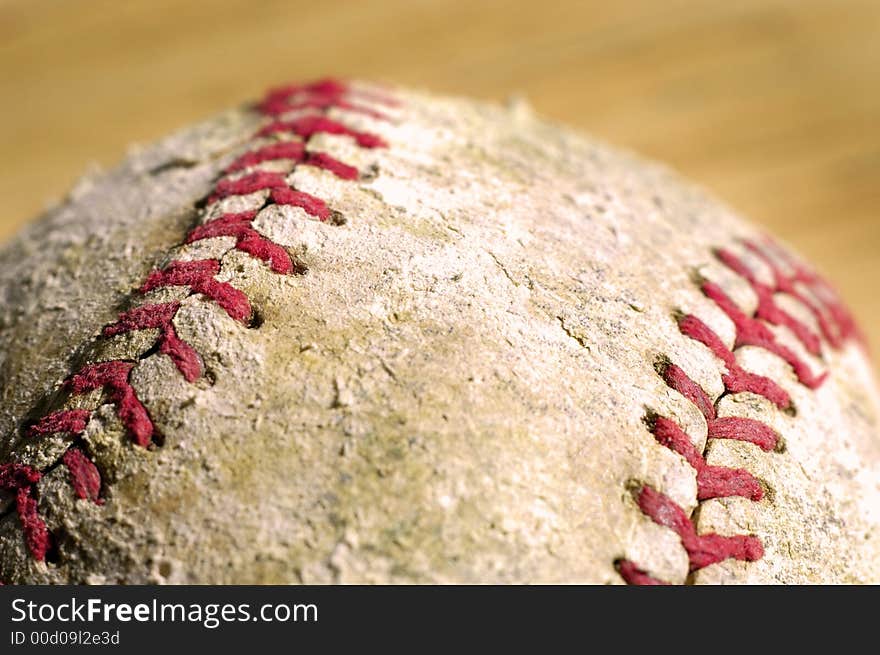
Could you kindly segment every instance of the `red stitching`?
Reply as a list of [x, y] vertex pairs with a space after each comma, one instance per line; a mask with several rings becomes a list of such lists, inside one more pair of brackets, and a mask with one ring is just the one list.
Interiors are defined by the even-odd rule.
[[228, 283], [218, 281], [213, 277], [220, 272], [220, 263], [217, 259], [192, 261], [174, 261], [161, 270], [156, 270], [150, 273], [139, 290], [143, 293], [169, 286], [187, 286], [194, 293], [201, 293], [218, 304], [233, 319], [244, 323], [251, 315], [252, 310], [249, 300], [245, 294]]
[[814, 375], [808, 365], [795, 354], [791, 349], [778, 343], [775, 336], [764, 323], [752, 317], [746, 315], [723, 291], [717, 284], [708, 281], [703, 283], [701, 287], [704, 294], [715, 302], [728, 316], [733, 322], [736, 329], [735, 348], [748, 345], [759, 347], [777, 355], [791, 365], [800, 382], [811, 389], [816, 389], [821, 385], [827, 374]]
[[726, 390], [731, 393], [750, 392], [765, 397], [781, 409], [788, 409], [792, 406], [789, 394], [771, 379], [747, 372], [739, 366], [732, 351], [728, 349], [717, 335], [704, 323], [694, 316], [688, 315], [679, 320], [679, 329], [683, 334], [705, 345], [726, 365], [727, 372], [721, 376]]
[[695, 382], [678, 366], [670, 363], [662, 371], [661, 376], [669, 387], [675, 390], [697, 406], [707, 421], [715, 419], [716, 415], [714, 404], [705, 391]]
[[246, 152], [226, 168], [226, 172], [230, 173], [252, 167], [264, 162], [282, 160], [302, 161], [305, 156], [305, 144], [301, 141], [288, 141], [271, 144], [255, 150]]
[[199, 226], [193, 229], [186, 238], [186, 243], [191, 243], [203, 239], [215, 237], [230, 236], [236, 239], [235, 248], [251, 255], [268, 263], [274, 272], [286, 275], [294, 270], [293, 262], [285, 249], [259, 234], [251, 225], [256, 216], [256, 210], [234, 214], [226, 214]]
[[148, 304], [122, 313], [116, 323], [106, 326], [102, 333], [106, 336], [111, 336], [144, 329], [160, 329], [160, 335], [158, 340], [160, 352], [169, 356], [183, 376], [189, 383], [195, 381], [201, 374], [201, 361], [195, 350], [187, 343], [178, 337], [172, 321], [181, 304], [176, 302], [161, 304]]
[[209, 204], [223, 198], [249, 194], [264, 190], [270, 190], [278, 188], [287, 188], [285, 176], [280, 173], [275, 172], [257, 171], [235, 179], [226, 178], [222, 179], [216, 184], [214, 193], [209, 200]]
[[729, 417], [717, 418], [714, 405], [706, 392], [679, 367], [670, 363], [663, 368], [661, 374], [667, 385], [680, 393], [698, 407], [707, 421], [709, 438], [717, 438], [741, 440], [753, 443], [766, 451], [774, 450], [778, 444], [778, 435], [768, 426], [756, 420], [742, 417]]
[[[760, 281], [755, 272], [729, 250], [716, 250], [717, 259], [751, 285], [759, 300], [754, 316], [747, 316], [715, 282], [701, 281], [700, 288], [732, 321], [736, 329], [735, 348], [747, 345], [763, 348], [781, 358], [791, 366], [801, 384], [814, 390], [827, 379], [827, 372], [817, 376], [791, 349], [781, 345], [765, 323], [784, 326], [813, 354], [821, 356], [821, 340], [807, 326], [780, 308], [776, 301], [776, 293], [787, 293], [803, 304], [815, 317], [824, 336], [856, 336], [858, 332], [848, 314], [825, 283], [788, 257], [786, 262], [797, 273], [786, 276], [764, 249], [776, 247], [769, 243], [763, 249], [746, 241], [746, 247], [759, 256], [773, 270], [774, 282], [772, 286]], [[675, 530], [688, 556], [690, 573], [729, 558], [753, 562], [763, 556], [763, 546], [755, 535], [720, 536], [715, 534], [698, 535], [694, 524], [681, 507], [662, 493], [646, 485], [641, 487], [637, 499], [640, 510], [656, 523]], [[758, 502], [764, 497], [763, 486], [747, 470], [709, 465], [683, 429], [669, 418], [649, 415], [647, 423], [657, 442], [682, 456], [696, 471], [698, 502], [721, 497], [739, 496]], [[718, 417], [716, 406], [705, 390], [672, 362], [662, 362], [658, 370], [665, 383], [695, 405], [706, 419], [709, 439], [733, 439], [751, 443], [766, 451], [778, 449], [780, 439], [772, 428], [758, 420], [741, 417]], [[709, 326], [692, 314], [678, 318], [678, 327], [682, 334], [706, 346], [723, 364], [727, 371], [721, 375], [725, 394], [751, 392], [765, 397], [782, 410], [792, 409], [790, 395], [770, 378], [745, 371], [737, 362], [735, 355]], [[665, 584], [630, 560], [620, 560], [615, 563], [617, 571], [628, 584]], [[809, 285], [814, 295], [819, 284], [831, 319], [827, 318], [819, 302], [813, 302], [796, 288], [797, 283]], [[841, 342], [827, 338], [832, 347]]]
[[342, 109], [372, 117], [378, 120], [387, 120], [388, 116], [384, 113], [344, 99], [337, 93], [327, 92], [314, 94], [302, 101], [291, 101], [289, 96], [282, 98], [268, 98], [259, 105], [260, 110], [266, 115], [273, 116], [279, 116], [285, 113], [308, 109], [327, 110], [333, 108]]
[[0, 464], [0, 488], [10, 491], [17, 491], [22, 488], [25, 488], [37, 483], [41, 478], [41, 472], [29, 466], [13, 462]]
[[[308, 99], [336, 97], [340, 101], [344, 101], [346, 94], [352, 91], [347, 85], [336, 80], [322, 80], [313, 83], [290, 85], [269, 90], [264, 99], [258, 106], [261, 112], [266, 115], [275, 115], [299, 108], [291, 105], [292, 98], [298, 97]], [[361, 98], [376, 103], [392, 107], [400, 105], [397, 100], [382, 94], [357, 89], [356, 94]]]
[[11, 462], [0, 465], [0, 488], [16, 493], [16, 508], [24, 535], [26, 546], [33, 557], [39, 561], [44, 560], [50, 546], [51, 541], [48, 529], [45, 523], [39, 515], [36, 501], [34, 497], [34, 487], [40, 480], [42, 476], [41, 472], [27, 465]]
[[749, 282], [758, 299], [758, 305], [755, 316], [772, 324], [788, 327], [811, 354], [819, 356], [821, 352], [820, 337], [804, 324], [780, 308], [776, 302], [775, 294], [779, 289], [759, 281], [755, 273], [738, 257], [728, 250], [724, 249], [719, 249], [716, 254], [720, 261]]
[[[255, 170], [234, 178], [228, 176], [272, 161], [290, 160], [292, 165], [305, 165], [324, 169], [344, 180], [359, 179], [358, 169], [325, 153], [308, 151], [305, 141], [316, 134], [327, 133], [349, 137], [364, 149], [387, 146], [379, 136], [354, 129], [322, 115], [310, 115], [291, 120], [279, 120], [286, 113], [305, 109], [324, 112], [335, 107], [385, 120], [386, 115], [348, 99], [352, 91], [347, 84], [334, 80], [322, 80], [314, 83], [287, 87], [270, 92], [258, 107], [270, 122], [253, 136], [254, 140], [288, 132], [294, 138], [253, 147], [230, 164], [206, 201], [206, 205], [230, 197], [268, 190], [270, 203], [300, 207], [316, 219], [327, 220], [333, 213], [322, 199], [292, 188], [283, 173]], [[145, 448], [158, 436], [155, 426], [128, 379], [135, 363], [119, 360], [87, 365], [67, 379], [63, 386], [72, 397], [101, 389], [107, 401], [115, 406], [117, 415], [134, 443]], [[138, 290], [142, 294], [166, 287], [183, 287], [216, 303], [233, 319], [244, 323], [254, 314], [248, 297], [230, 284], [215, 279], [221, 268], [217, 259], [194, 261], [171, 261], [164, 268], [150, 272]], [[121, 313], [117, 321], [105, 327], [101, 334], [107, 338], [135, 331], [157, 328], [159, 334], [153, 348], [169, 356], [187, 383], [195, 381], [202, 373], [202, 361], [194, 348], [179, 337], [172, 323], [182, 304], [178, 301], [145, 304]], [[234, 237], [235, 248], [265, 262], [273, 272], [284, 275], [302, 271], [282, 246], [261, 235], [253, 226], [257, 211], [228, 213], [193, 228], [186, 237], [185, 244], [213, 237]], [[36, 486], [41, 477], [40, 471], [19, 463], [0, 464], [0, 488], [16, 493], [17, 510], [28, 550], [36, 560], [44, 560], [53, 540], [37, 509]], [[67, 469], [75, 496], [101, 504], [101, 473], [82, 448], [82, 442], [76, 439], [60, 459]], [[63, 432], [76, 438], [84, 432], [92, 412], [83, 408], [52, 411], [27, 428], [26, 435], [35, 438]], [[374, 93], [356, 92], [358, 98], [392, 107], [397, 102]]]
[[723, 417], [708, 421], [708, 439], [726, 439], [739, 440], [751, 443], [768, 452], [777, 449], [779, 442], [779, 438], [776, 432], [765, 424], [757, 420], [743, 417]]
[[[824, 338], [835, 349], [840, 349], [849, 338], [865, 345], [865, 339], [853, 317], [844, 305], [830, 284], [819, 275], [797, 261], [769, 238], [765, 238], [761, 244], [746, 239], [742, 244], [752, 253], [761, 258], [771, 271], [774, 279], [774, 292], [787, 294], [805, 306], [816, 319]], [[782, 261], [792, 271], [787, 275], [777, 261]], [[808, 293], [801, 292], [799, 286], [803, 287]], [[812, 301], [807, 293], [817, 299]]]
[[43, 417], [36, 423], [28, 428], [28, 435], [32, 437], [49, 434], [66, 432], [75, 435], [82, 433], [85, 429], [91, 414], [88, 410], [76, 409], [74, 410], [63, 410], [52, 413]]
[[302, 141], [287, 141], [268, 145], [253, 151], [247, 152], [234, 161], [226, 170], [227, 173], [237, 172], [269, 161], [287, 160], [328, 170], [342, 179], [349, 180], [355, 180], [360, 176], [357, 167], [350, 166], [326, 153], [320, 152], [306, 152], [305, 145]]
[[115, 360], [85, 366], [77, 373], [66, 380], [65, 385], [70, 391], [71, 395], [80, 395], [98, 389], [102, 389], [110, 402], [116, 406], [117, 414], [133, 441], [140, 446], [147, 447], [155, 434], [155, 429], [145, 407], [142, 405], [128, 379], [134, 364], [131, 362]]
[[350, 166], [326, 153], [320, 152], [308, 153], [303, 163], [306, 165], [317, 167], [331, 172], [338, 177], [345, 180], [356, 180], [359, 176], [359, 172], [357, 168]]
[[275, 204], [299, 207], [307, 212], [323, 221], [327, 220], [331, 214], [329, 207], [322, 200], [311, 195], [288, 187], [273, 189], [271, 193], [271, 199]]
[[279, 173], [259, 171], [233, 179], [221, 179], [215, 188], [215, 193], [208, 199], [208, 205], [226, 197], [244, 195], [260, 191], [269, 190], [271, 200], [274, 204], [298, 206], [311, 215], [324, 221], [332, 214], [324, 201], [310, 194], [290, 188], [285, 180], [285, 176]]
[[316, 134], [322, 133], [352, 137], [360, 147], [373, 148], [387, 147], [386, 142], [376, 135], [366, 132], [355, 130], [338, 121], [322, 116], [304, 116], [290, 120], [277, 120], [264, 127], [258, 132], [258, 136], [269, 136], [282, 132], [290, 132], [304, 139], [310, 138]]
[[697, 472], [698, 501], [719, 497], [742, 496], [758, 502], [763, 496], [763, 489], [755, 477], [744, 470], [708, 465], [687, 434], [673, 421], [664, 417], [655, 417], [652, 429], [654, 436], [660, 444], [681, 455]]
[[623, 579], [629, 584], [643, 586], [668, 586], [670, 583], [662, 581], [651, 576], [641, 569], [634, 563], [628, 560], [618, 560], [615, 564], [615, 568]]
[[722, 536], [715, 534], [698, 535], [692, 521], [682, 509], [668, 497], [646, 484], [639, 492], [637, 501], [640, 509], [656, 523], [672, 529], [679, 537], [688, 555], [691, 572], [730, 558], [746, 561], [755, 561], [763, 556], [763, 548], [759, 539], [751, 535]]
[[34, 485], [26, 488], [20, 488], [16, 495], [16, 509], [21, 523], [26, 545], [29, 551], [36, 560], [43, 561], [51, 545], [51, 537], [46, 524], [39, 514], [37, 501], [34, 497]]
[[92, 500], [96, 504], [103, 504], [103, 500], [99, 497], [101, 488], [101, 476], [95, 464], [77, 447], [71, 447], [64, 454], [62, 460], [69, 471], [72, 485], [76, 494], [79, 498]]

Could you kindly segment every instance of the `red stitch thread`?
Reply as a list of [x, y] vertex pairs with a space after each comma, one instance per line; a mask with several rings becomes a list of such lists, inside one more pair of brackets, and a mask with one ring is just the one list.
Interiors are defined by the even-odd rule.
[[51, 544], [51, 540], [47, 526], [39, 515], [37, 501], [32, 495], [32, 487], [19, 489], [16, 496], [16, 508], [22, 527], [27, 547], [34, 559], [38, 561], [44, 561]]
[[193, 293], [201, 293], [215, 302], [233, 319], [244, 322], [251, 316], [252, 310], [247, 295], [227, 283], [216, 281], [213, 277], [219, 273], [220, 265], [217, 260], [199, 260], [195, 261], [174, 261], [161, 270], [153, 270], [139, 290], [144, 293], [166, 286], [182, 286], [189, 287]]
[[135, 443], [142, 447], [148, 447], [155, 432], [153, 424], [147, 412], [129, 383], [128, 378], [134, 364], [130, 362], [118, 361], [109, 361], [85, 366], [65, 382], [72, 394], [78, 395], [97, 389], [103, 389], [109, 401], [116, 406], [118, 416]]
[[308, 213], [325, 222], [331, 215], [331, 211], [324, 201], [309, 194], [287, 187], [283, 188], [275, 189], [271, 192], [271, 198], [276, 204], [283, 205], [289, 205], [299, 207], [303, 209]]
[[379, 120], [388, 120], [388, 116], [383, 113], [353, 102], [342, 100], [334, 100], [334, 96], [312, 96], [302, 101], [273, 105], [267, 103], [262, 105], [265, 114], [278, 116], [284, 113], [309, 109], [315, 109], [326, 110], [334, 108], [361, 114]]
[[273, 271], [282, 274], [287, 274], [293, 271], [293, 263], [286, 250], [259, 234], [251, 225], [256, 216], [255, 210], [236, 214], [227, 214], [194, 228], [187, 237], [186, 242], [191, 243], [202, 239], [227, 236], [236, 238], [235, 248], [269, 263]]
[[348, 85], [342, 81], [332, 78], [322, 78], [311, 82], [291, 84], [271, 89], [266, 93], [266, 99], [286, 99], [298, 93], [308, 92], [313, 93], [341, 93], [347, 91]]
[[688, 315], [679, 320], [679, 329], [683, 334], [705, 345], [717, 357], [722, 360], [727, 369], [727, 373], [722, 375], [722, 380], [727, 390], [731, 393], [751, 392], [763, 396], [782, 409], [787, 409], [791, 407], [791, 400], [789, 394], [777, 384], [768, 378], [747, 372], [738, 365], [734, 354], [723, 343], [716, 333], [698, 318]]
[[72, 485], [77, 496], [82, 499], [88, 499], [99, 505], [103, 504], [103, 500], [99, 497], [101, 486], [101, 476], [96, 466], [79, 448], [71, 447], [64, 454], [62, 460], [70, 473]]
[[716, 414], [715, 408], [713, 403], [706, 392], [684, 372], [681, 368], [674, 364], [670, 364], [662, 371], [662, 376], [667, 385], [681, 394], [695, 405], [707, 420], [711, 420], [715, 418]]
[[43, 476], [39, 471], [27, 465], [12, 462], [0, 465], [0, 488], [14, 492], [16, 496], [16, 509], [22, 528], [26, 545], [33, 558], [38, 561], [44, 561], [50, 545], [50, 538], [47, 526], [39, 515], [36, 501], [33, 496], [35, 486]]
[[777, 449], [779, 438], [775, 431], [765, 424], [757, 420], [743, 417], [719, 417], [708, 422], [708, 439], [729, 439], [745, 441], [756, 445], [767, 452]]
[[305, 155], [305, 145], [303, 141], [286, 141], [265, 146], [256, 150], [248, 151], [235, 160], [226, 170], [227, 174], [251, 167], [267, 161], [273, 161], [287, 159], [297, 162], [302, 161]]
[[780, 308], [776, 302], [775, 295], [776, 289], [760, 281], [752, 270], [738, 257], [728, 250], [720, 248], [716, 253], [717, 258], [729, 268], [748, 281], [758, 300], [758, 304], [755, 316], [772, 324], [787, 327], [811, 354], [818, 356], [821, 352], [820, 340], [818, 336], [804, 324]]
[[[777, 292], [788, 294], [806, 307], [816, 319], [824, 338], [836, 349], [841, 348], [845, 340], [852, 338], [865, 345], [864, 337], [851, 314], [845, 307], [830, 284], [820, 276], [799, 263], [789, 254], [767, 238], [763, 247], [750, 240], [743, 241], [744, 246], [765, 262], [774, 278], [774, 286]], [[798, 283], [802, 285], [818, 299], [818, 303], [813, 301], [797, 288]], [[784, 273], [774, 257], [785, 262], [793, 272], [789, 274]], [[770, 256], [766, 249], [773, 251], [774, 258]]]
[[268, 136], [281, 132], [290, 132], [299, 136], [303, 139], [307, 139], [318, 133], [346, 136], [353, 138], [358, 145], [365, 148], [378, 148], [387, 147], [387, 143], [380, 137], [371, 133], [355, 130], [339, 122], [324, 116], [305, 116], [291, 120], [277, 120], [264, 127], [258, 132], [258, 136]]
[[[277, 116], [289, 112], [308, 109], [328, 110], [333, 108], [342, 109], [366, 115], [378, 120], [388, 120], [387, 116], [383, 113], [345, 99], [348, 89], [340, 85], [332, 88], [328, 86], [321, 89], [288, 89], [272, 92], [257, 106], [264, 115], [271, 116]], [[302, 99], [296, 100], [291, 100], [292, 96], [303, 95]]]
[[117, 322], [104, 328], [103, 335], [110, 336], [145, 329], [160, 329], [159, 344], [159, 351], [169, 356], [187, 381], [192, 382], [201, 375], [201, 363], [198, 355], [190, 345], [178, 337], [172, 321], [181, 304], [177, 301], [163, 304], [148, 304], [121, 314]]
[[0, 464], [0, 488], [9, 491], [18, 491], [19, 489], [29, 487], [39, 482], [42, 476], [41, 472], [27, 465], [21, 464], [14, 462]]
[[[264, 99], [258, 106], [263, 113], [270, 116], [272, 112], [263, 108], [283, 103], [289, 102], [293, 96], [304, 94], [308, 96], [325, 96], [336, 95], [341, 98], [350, 90], [347, 84], [333, 79], [323, 79], [312, 83], [289, 85], [269, 90]], [[370, 101], [388, 106], [398, 106], [399, 102], [395, 99], [382, 94], [358, 89], [357, 95]]]
[[715, 534], [698, 535], [695, 527], [682, 508], [665, 495], [646, 485], [642, 487], [638, 496], [638, 504], [643, 513], [659, 525], [672, 529], [679, 537], [687, 553], [691, 572], [731, 558], [749, 562], [759, 560], [763, 555], [763, 546], [757, 537], [750, 535], [723, 536]]
[[701, 286], [703, 293], [717, 304], [724, 311], [734, 324], [736, 329], [736, 338], [735, 347], [750, 345], [762, 348], [780, 357], [790, 365], [801, 383], [812, 389], [818, 388], [827, 376], [827, 372], [820, 375], [814, 375], [807, 364], [802, 360], [790, 349], [778, 343], [774, 334], [761, 322], [745, 314], [723, 291], [718, 285], [712, 282], [706, 281]]
[[616, 563], [616, 568], [618, 572], [627, 584], [631, 585], [646, 586], [668, 586], [668, 583], [652, 577], [630, 560], [621, 560]]
[[233, 180], [227, 178], [220, 181], [215, 188], [215, 192], [209, 200], [209, 204], [231, 195], [244, 195], [264, 190], [270, 190], [270, 198], [274, 204], [299, 206], [310, 214], [322, 220], [329, 218], [331, 212], [324, 201], [307, 193], [291, 189], [287, 183], [283, 174], [271, 172], [259, 171]]
[[27, 432], [28, 436], [35, 437], [42, 435], [66, 432], [76, 435], [81, 434], [85, 429], [91, 415], [91, 411], [80, 409], [62, 410], [54, 412], [43, 417], [36, 423], [28, 428]]
[[301, 163], [330, 171], [340, 178], [347, 180], [356, 180], [359, 175], [357, 168], [344, 163], [326, 153], [320, 152], [307, 152], [303, 141], [288, 141], [268, 145], [253, 151], [246, 152], [237, 159], [225, 170], [228, 174], [252, 167], [264, 162], [289, 159], [296, 163]]
[[235, 179], [223, 178], [216, 184], [213, 195], [208, 200], [209, 204], [226, 197], [233, 196], [245, 195], [264, 190], [270, 190], [278, 188], [287, 188], [287, 183], [283, 174], [275, 172], [257, 171]]
[[673, 364], [669, 364], [663, 370], [662, 375], [666, 383], [673, 389], [680, 393], [697, 406], [707, 421], [709, 438], [730, 439], [746, 441], [757, 445], [767, 451], [774, 450], [778, 443], [778, 435], [768, 426], [757, 420], [741, 417], [726, 417], [718, 418], [714, 404], [705, 391], [680, 368]]
[[266, 94], [263, 99], [257, 106], [261, 113], [268, 116], [274, 115], [273, 108], [286, 105], [293, 96], [305, 94], [309, 96], [335, 96], [340, 98], [344, 96], [348, 90], [348, 85], [334, 79], [324, 79], [305, 84], [293, 84], [271, 89]]
[[682, 456], [697, 471], [698, 500], [705, 500], [720, 497], [741, 496], [758, 502], [764, 495], [763, 489], [757, 479], [745, 470], [708, 465], [688, 436], [676, 423], [665, 417], [658, 417], [654, 420], [653, 433], [658, 442]]
[[357, 180], [359, 176], [359, 172], [357, 168], [344, 163], [326, 153], [320, 152], [314, 152], [308, 154], [304, 162], [305, 165], [313, 166], [319, 168], [329, 171], [341, 179], [346, 180]]

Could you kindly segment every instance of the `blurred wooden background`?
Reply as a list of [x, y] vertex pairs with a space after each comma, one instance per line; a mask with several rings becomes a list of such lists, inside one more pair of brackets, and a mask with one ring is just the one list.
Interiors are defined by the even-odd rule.
[[317, 0], [0, 0], [0, 240], [65, 192], [92, 161], [108, 166], [120, 158], [129, 142], [143, 142], [260, 93], [268, 84], [329, 74], [371, 77], [498, 100], [512, 93], [524, 93], [540, 112], [672, 164], [738, 209], [793, 242], [840, 286], [878, 350], [880, 341], [880, 301], [875, 287], [880, 279], [880, 8], [878, 0], [590, 1]]

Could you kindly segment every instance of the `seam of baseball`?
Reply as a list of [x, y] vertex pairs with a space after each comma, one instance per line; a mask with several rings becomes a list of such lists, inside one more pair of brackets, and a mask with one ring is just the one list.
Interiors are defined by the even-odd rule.
[[[719, 262], [748, 283], [757, 298], [757, 306], [752, 315], [747, 314], [715, 283], [697, 275], [694, 280], [700, 290], [730, 319], [735, 329], [734, 349], [729, 349], [709, 326], [694, 315], [677, 312], [674, 319], [681, 334], [706, 346], [727, 370], [721, 374], [724, 391], [714, 402], [706, 391], [673, 362], [664, 357], [654, 363], [657, 373], [669, 387], [693, 403], [704, 417], [708, 427], [706, 445], [700, 453], [683, 429], [674, 421], [648, 410], [644, 420], [657, 442], [682, 456], [696, 470], [697, 506], [690, 515], [670, 498], [649, 485], [633, 482], [631, 489], [640, 510], [655, 523], [673, 530], [679, 537], [688, 559], [690, 582], [694, 573], [707, 566], [732, 558], [748, 562], [759, 560], [764, 554], [763, 544], [756, 535], [738, 535], [699, 534], [693, 520], [702, 502], [715, 498], [738, 496], [757, 502], [766, 495], [762, 483], [746, 470], [710, 465], [704, 460], [711, 439], [733, 439], [748, 442], [767, 452], [781, 452], [782, 446], [779, 436], [769, 425], [751, 418], [717, 416], [718, 403], [728, 395], [747, 391], [762, 396], [782, 411], [793, 414], [796, 410], [788, 393], [772, 379], [746, 371], [737, 363], [734, 350], [742, 346], [758, 347], [780, 358], [790, 366], [800, 384], [812, 390], [818, 389], [827, 379], [828, 371], [816, 375], [808, 364], [792, 350], [779, 342], [768, 325], [786, 328], [808, 353], [821, 357], [822, 340], [836, 350], [850, 339], [864, 342], [853, 319], [829, 284], [790, 256], [767, 237], [760, 241], [742, 240], [742, 247], [767, 266], [773, 279], [772, 285], [762, 281], [752, 269], [730, 249], [720, 248], [713, 253]], [[619, 559], [613, 563], [627, 584], [646, 585], [667, 584], [631, 560]], [[814, 319], [819, 329], [819, 334], [777, 304], [776, 294], [786, 294], [801, 304]]]
[[[359, 101], [394, 107], [397, 101], [382, 94], [352, 89], [349, 85], [331, 78], [310, 83], [272, 89], [255, 109], [266, 119], [250, 140], [251, 146], [223, 170], [206, 199], [200, 202], [203, 220], [188, 232], [184, 244], [216, 237], [232, 237], [236, 242], [230, 247], [264, 261], [273, 272], [282, 275], [303, 274], [307, 271], [285, 248], [259, 233], [252, 224], [261, 210], [271, 205], [289, 205], [303, 209], [309, 217], [339, 225], [340, 217], [321, 199], [293, 188], [286, 180], [301, 164], [323, 169], [343, 180], [359, 180], [360, 170], [327, 154], [308, 150], [309, 140], [315, 134], [331, 134], [349, 137], [361, 148], [383, 148], [388, 146], [378, 135], [348, 127], [344, 121], [331, 119], [327, 111], [337, 109], [364, 115], [376, 120], [389, 120], [387, 115]], [[62, 433], [69, 435], [69, 446], [54, 462], [40, 469], [13, 460], [0, 465], [0, 488], [15, 494], [15, 507], [30, 556], [44, 562], [56, 544], [39, 512], [37, 485], [45, 473], [65, 465], [75, 496], [103, 505], [101, 473], [86, 452], [87, 446], [82, 437], [94, 412], [103, 404], [112, 404], [129, 437], [139, 448], [161, 443], [161, 435], [128, 379], [137, 362], [154, 353], [166, 354], [187, 382], [192, 383], [204, 375], [204, 366], [199, 353], [176, 333], [173, 320], [181, 306], [180, 299], [169, 302], [147, 302], [121, 313], [117, 321], [101, 330], [104, 338], [152, 328], [159, 333], [154, 343], [136, 358], [86, 364], [61, 383], [67, 400], [97, 391], [95, 409], [56, 409], [23, 429], [26, 440]], [[245, 293], [215, 277], [220, 271], [220, 256], [193, 261], [173, 260], [173, 248], [165, 267], [151, 271], [132, 297], [168, 287], [187, 288], [187, 296], [199, 294], [221, 307], [231, 319], [254, 327], [259, 318]], [[268, 197], [258, 210], [211, 215], [211, 208], [225, 199], [244, 196], [267, 191]], [[285, 174], [254, 169], [262, 163], [288, 160], [293, 164]]]

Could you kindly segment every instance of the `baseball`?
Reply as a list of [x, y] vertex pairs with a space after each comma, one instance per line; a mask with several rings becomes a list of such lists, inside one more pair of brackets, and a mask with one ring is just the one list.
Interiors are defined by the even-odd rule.
[[830, 283], [788, 248], [674, 173], [537, 117], [522, 101], [499, 106], [370, 83], [325, 80], [273, 89], [262, 99], [134, 150], [116, 169], [82, 179], [65, 200], [0, 250], [0, 580], [7, 583], [171, 584], [382, 583], [875, 583], [880, 581], [880, 402], [861, 333]]

